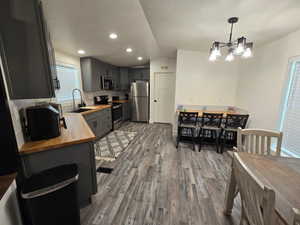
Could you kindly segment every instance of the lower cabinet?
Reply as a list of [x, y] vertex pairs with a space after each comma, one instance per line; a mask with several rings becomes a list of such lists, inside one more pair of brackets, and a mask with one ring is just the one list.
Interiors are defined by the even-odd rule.
[[96, 168], [95, 161], [94, 148], [93, 143], [87, 142], [88, 143], [83, 143], [64, 147], [60, 148], [47, 150], [30, 154], [21, 155], [21, 163], [23, 171], [25, 177], [29, 177], [34, 174], [38, 173], [44, 170], [63, 165], [67, 164], [71, 164], [75, 163], [78, 167], [79, 178], [78, 183], [78, 196], [79, 206], [83, 207], [91, 203], [91, 196], [97, 192]]
[[88, 114], [84, 116], [88, 124], [92, 130], [95, 135], [99, 138], [103, 137], [106, 134], [112, 130], [112, 121], [111, 108], [107, 108], [93, 113]]
[[122, 103], [122, 119], [123, 121], [130, 120], [130, 114], [131, 116], [130, 111], [130, 106], [129, 102], [125, 102], [127, 103]]

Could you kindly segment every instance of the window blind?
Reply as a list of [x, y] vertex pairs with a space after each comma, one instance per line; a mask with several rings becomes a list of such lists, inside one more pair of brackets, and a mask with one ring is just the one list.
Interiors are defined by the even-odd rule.
[[[78, 77], [78, 70], [75, 68], [70, 66], [56, 65], [58, 81], [59, 79], [60, 83], [60, 87], [62, 87], [58, 90], [56, 90], [56, 97], [58, 101], [65, 101], [72, 100], [72, 90], [75, 88], [80, 88], [80, 81]], [[75, 97], [76, 99], [80, 98], [79, 93], [75, 91]]]
[[293, 156], [300, 157], [300, 61], [293, 61], [290, 71], [290, 77], [289, 84], [287, 90], [286, 100], [284, 105], [281, 125], [281, 129], [283, 133], [283, 140], [282, 147], [283, 151], [289, 155]]

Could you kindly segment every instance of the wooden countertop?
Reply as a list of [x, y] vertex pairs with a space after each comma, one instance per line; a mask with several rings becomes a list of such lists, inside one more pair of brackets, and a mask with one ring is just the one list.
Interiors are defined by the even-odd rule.
[[17, 175], [17, 173], [13, 173], [11, 174], [0, 176], [0, 201], [4, 195], [9, 187], [12, 183], [16, 177]]
[[89, 106], [81, 107], [81, 109], [90, 109], [90, 110], [82, 112], [79, 114], [84, 115], [89, 114], [94, 112], [102, 110], [106, 108], [110, 108], [112, 106], [110, 105], [92, 105], [94, 106]]
[[111, 102], [116, 103], [128, 103], [130, 101], [128, 100], [114, 100]]
[[92, 141], [96, 138], [94, 134], [88, 125], [83, 117], [80, 113], [66, 113], [64, 115], [67, 125], [67, 129], [61, 128], [61, 135], [58, 137], [45, 140], [26, 142], [21, 148], [19, 154], [27, 154], [44, 151], [46, 150], [58, 148]]

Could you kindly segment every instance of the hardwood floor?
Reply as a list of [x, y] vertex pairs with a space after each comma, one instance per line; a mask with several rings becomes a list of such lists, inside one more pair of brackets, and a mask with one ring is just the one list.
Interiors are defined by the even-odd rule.
[[170, 125], [160, 124], [128, 123], [119, 129], [130, 131], [138, 131], [139, 133], [137, 137], [120, 156], [115, 162], [102, 162], [103, 166], [114, 168], [113, 174], [97, 173], [98, 185], [98, 193], [94, 196], [92, 204], [81, 210], [82, 225], [166, 225], [192, 225], [197, 224], [202, 225], [239, 225], [240, 211], [239, 201], [235, 207], [231, 217], [226, 217], [223, 212], [226, 185], [230, 170], [231, 158], [226, 154], [216, 154], [214, 146], [203, 146], [202, 152], [194, 152], [189, 144], [181, 144], [178, 152], [175, 146]]

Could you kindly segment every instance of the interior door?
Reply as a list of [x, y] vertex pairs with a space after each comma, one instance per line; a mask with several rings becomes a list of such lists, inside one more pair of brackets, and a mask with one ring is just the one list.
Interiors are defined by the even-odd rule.
[[155, 117], [154, 122], [165, 123], [173, 123], [175, 104], [175, 74], [173, 73], [155, 73], [154, 76], [154, 109]]

